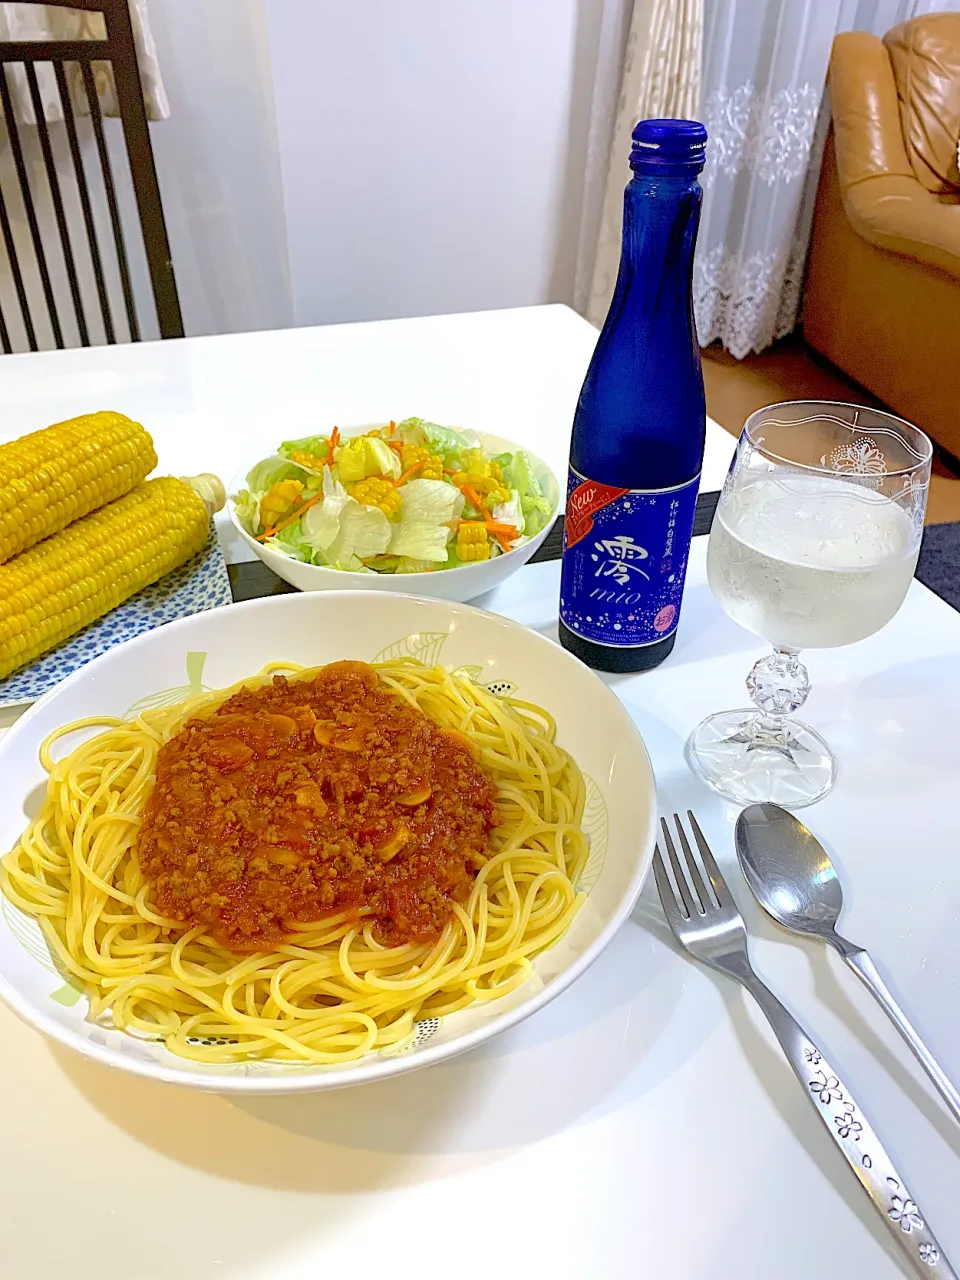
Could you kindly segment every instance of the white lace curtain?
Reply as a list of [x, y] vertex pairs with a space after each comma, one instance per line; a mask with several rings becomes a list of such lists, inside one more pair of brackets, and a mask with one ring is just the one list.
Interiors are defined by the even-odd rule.
[[821, 109], [833, 36], [842, 30], [865, 29], [880, 35], [911, 16], [956, 7], [956, 0], [711, 0], [706, 9], [704, 38], [703, 113], [710, 138], [703, 180], [705, 199], [694, 278], [695, 309], [701, 344], [719, 340], [738, 359], [792, 331], [797, 319], [823, 141], [829, 113]]

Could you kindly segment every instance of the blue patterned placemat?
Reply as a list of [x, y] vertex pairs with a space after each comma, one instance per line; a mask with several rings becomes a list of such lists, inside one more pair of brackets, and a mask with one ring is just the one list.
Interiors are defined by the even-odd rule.
[[0, 681], [0, 706], [16, 705], [35, 700], [77, 669], [114, 646], [165, 623], [232, 602], [231, 588], [226, 566], [213, 528], [204, 549], [186, 564], [140, 592], [48, 653]]

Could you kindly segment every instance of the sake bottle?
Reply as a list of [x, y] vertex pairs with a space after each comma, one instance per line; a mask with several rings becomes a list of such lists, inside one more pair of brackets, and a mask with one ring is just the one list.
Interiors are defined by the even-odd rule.
[[633, 672], [653, 668], [667, 657], [675, 643], [706, 435], [704, 389], [692, 305], [692, 270], [702, 197], [698, 176], [704, 164], [707, 131], [695, 120], [642, 120], [634, 130], [630, 164], [633, 174], [625, 189], [621, 261], [613, 298], [582, 388], [573, 424], [563, 545], [560, 609], [560, 643], [591, 666], [604, 671]]

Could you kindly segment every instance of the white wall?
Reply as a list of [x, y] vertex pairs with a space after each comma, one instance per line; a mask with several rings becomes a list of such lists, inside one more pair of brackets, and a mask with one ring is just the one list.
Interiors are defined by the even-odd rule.
[[219, 333], [288, 326], [293, 323], [285, 224], [264, 0], [151, 0], [149, 10], [160, 66], [171, 107], [170, 120], [150, 126], [187, 334]]
[[[183, 0], [151, 0], [149, 14], [172, 116], [150, 126], [186, 330], [191, 335], [573, 300], [578, 238], [583, 262], [592, 258], [597, 210], [584, 197], [590, 115], [603, 18], [628, 7], [624, 0]], [[78, 345], [66, 281], [32, 129], [25, 143], [36, 174], [39, 212], [68, 345]], [[77, 199], [69, 176], [63, 191], [94, 341], [104, 341]], [[132, 192], [120, 182], [121, 209], [130, 247], [135, 292], [145, 318], [152, 311]], [[103, 198], [95, 202], [121, 339], [126, 331]], [[20, 350], [26, 346], [9, 275], [0, 263], [0, 299]], [[53, 346], [35, 267], [26, 268], [42, 346]], [[14, 200], [10, 208], [23, 261], [33, 258], [22, 212]], [[60, 173], [71, 174], [63, 125], [50, 127]], [[105, 122], [118, 172], [125, 164], [119, 121]], [[78, 122], [89, 174], [96, 171], [89, 121]], [[8, 150], [0, 149], [0, 175], [5, 193], [15, 187]], [[143, 337], [156, 336], [156, 325], [146, 318]], [[596, 184], [602, 196], [603, 158]]]
[[300, 325], [572, 300], [590, 111], [603, 0], [266, 0], [295, 317]]

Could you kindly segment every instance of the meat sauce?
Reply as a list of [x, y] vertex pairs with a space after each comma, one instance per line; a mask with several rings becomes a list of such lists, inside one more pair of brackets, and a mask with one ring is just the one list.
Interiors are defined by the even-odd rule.
[[453, 901], [464, 901], [489, 852], [489, 837], [497, 822], [493, 784], [479, 765], [471, 742], [458, 732], [441, 728], [380, 684], [376, 671], [360, 662], [338, 662], [321, 669], [313, 679], [290, 680], [280, 674], [260, 688], [242, 688], [208, 716], [193, 718], [159, 750], [154, 788], [145, 804], [137, 853], [143, 873], [153, 882], [158, 911], [187, 925], [203, 924], [220, 944], [236, 951], [270, 947], [288, 936], [293, 922], [313, 922], [335, 913], [372, 917], [379, 940], [390, 945], [435, 939], [451, 916]]

